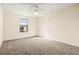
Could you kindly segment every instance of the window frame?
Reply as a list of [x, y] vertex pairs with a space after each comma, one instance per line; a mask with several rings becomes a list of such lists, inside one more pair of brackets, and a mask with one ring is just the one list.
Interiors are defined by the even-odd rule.
[[[20, 27], [19, 31], [23, 33], [26, 32], [28, 32], [28, 20], [27, 18], [20, 18], [20, 24], [19, 22]], [[24, 23], [27, 23], [27, 24], [24, 25]], [[25, 20], [26, 20], [26, 21], [25, 22]]]

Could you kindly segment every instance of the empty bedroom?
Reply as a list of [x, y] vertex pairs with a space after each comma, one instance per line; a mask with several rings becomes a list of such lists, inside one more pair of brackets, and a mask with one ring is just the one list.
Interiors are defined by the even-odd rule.
[[77, 3], [0, 3], [0, 55], [79, 55], [79, 4]]

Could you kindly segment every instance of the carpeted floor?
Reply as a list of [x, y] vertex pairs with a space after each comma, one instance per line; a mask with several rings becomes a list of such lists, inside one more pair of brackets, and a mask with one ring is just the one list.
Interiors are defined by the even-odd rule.
[[21, 39], [6, 41], [4, 41], [0, 49], [0, 55], [78, 55], [79, 53], [79, 47], [75, 47], [70, 45], [58, 42], [50, 40], [39, 38], [29, 38], [27, 39], [26, 37], [25, 39]]

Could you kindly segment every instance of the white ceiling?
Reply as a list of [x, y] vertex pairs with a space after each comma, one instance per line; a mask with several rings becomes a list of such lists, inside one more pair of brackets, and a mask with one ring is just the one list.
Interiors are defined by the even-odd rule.
[[[2, 5], [3, 7], [4, 12], [5, 11], [14, 13], [26, 16], [35, 16], [31, 10], [32, 6], [34, 3], [7, 3], [3, 3]], [[68, 7], [72, 5], [73, 5], [75, 4], [67, 3], [35, 3], [36, 4], [41, 8], [41, 10], [37, 16], [41, 16], [52, 13], [61, 9]]]

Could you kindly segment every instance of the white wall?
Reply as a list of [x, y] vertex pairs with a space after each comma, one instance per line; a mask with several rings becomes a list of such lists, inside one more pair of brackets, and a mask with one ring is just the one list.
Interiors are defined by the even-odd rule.
[[50, 15], [42, 17], [39, 18], [39, 35], [42, 36], [43, 36], [52, 40], [54, 40], [62, 42], [76, 46], [78, 46], [79, 48], [79, 5], [74, 5], [76, 6], [69, 7], [57, 12], [53, 13], [51, 14], [53, 15]]
[[3, 26], [2, 28], [3, 24], [3, 14], [1, 4], [0, 5], [0, 46], [1, 46], [3, 39]]
[[[4, 21], [3, 27], [4, 25], [3, 29], [4, 29], [3, 35], [3, 39], [6, 40], [10, 40], [20, 38], [29, 37], [37, 35], [36, 34], [36, 19], [32, 17], [27, 17], [19, 15], [13, 14], [9, 12], [5, 12], [3, 13], [4, 19], [3, 17]], [[28, 19], [28, 32], [20, 33], [19, 30], [19, 21], [21, 17], [29, 18]]]

